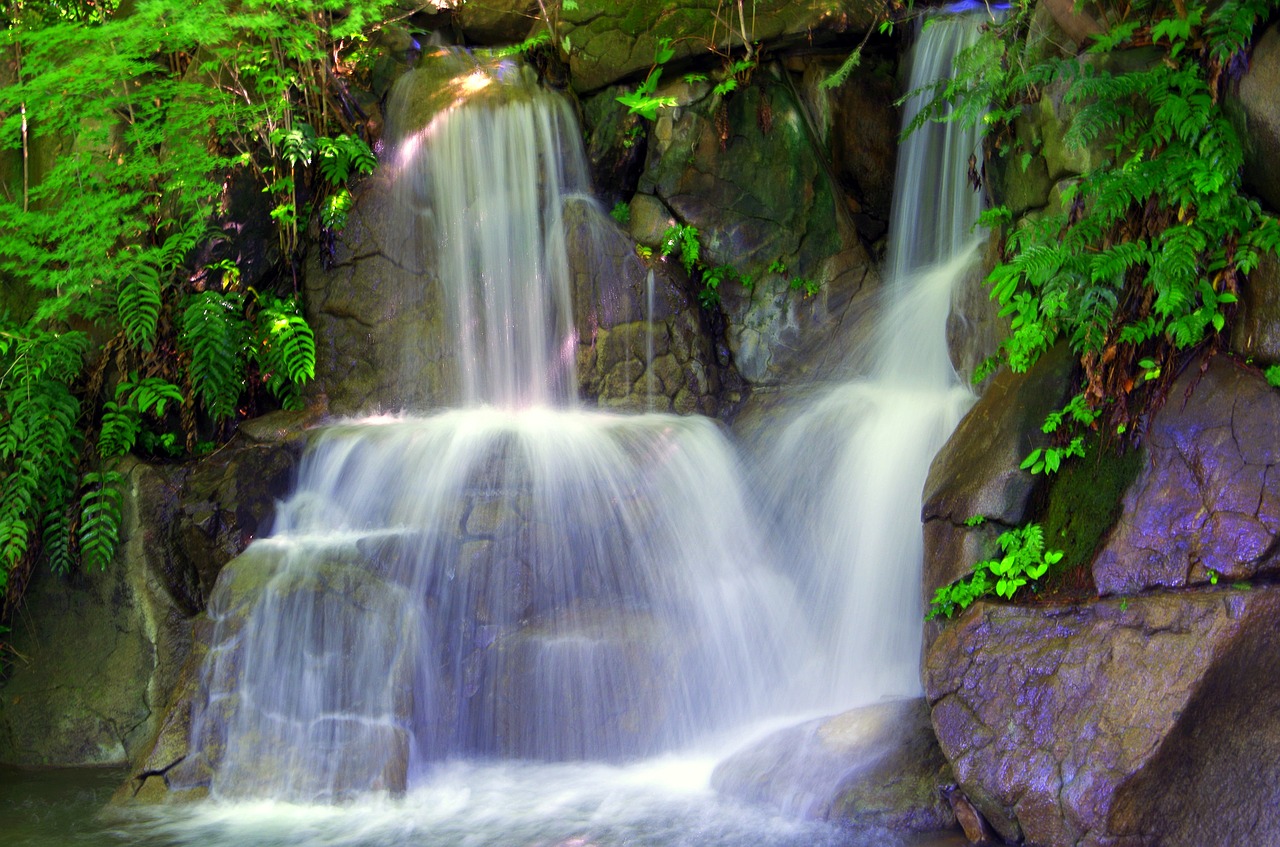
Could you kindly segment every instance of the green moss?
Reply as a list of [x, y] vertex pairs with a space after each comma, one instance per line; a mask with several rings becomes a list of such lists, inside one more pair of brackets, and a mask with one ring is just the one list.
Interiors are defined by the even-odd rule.
[[1091, 582], [1090, 567], [1094, 556], [1121, 514], [1123, 496], [1145, 463], [1145, 450], [1130, 450], [1121, 455], [1094, 435], [1086, 445], [1085, 457], [1077, 461], [1067, 462], [1055, 477], [1048, 492], [1042, 522], [1044, 527], [1046, 548], [1063, 550], [1064, 556], [1051, 575], [1050, 583], [1080, 588]]

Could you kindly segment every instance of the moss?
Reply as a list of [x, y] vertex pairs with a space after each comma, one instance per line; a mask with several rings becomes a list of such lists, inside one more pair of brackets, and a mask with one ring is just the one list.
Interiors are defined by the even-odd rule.
[[1047, 581], [1050, 591], [1092, 588], [1091, 565], [1094, 557], [1121, 514], [1123, 496], [1145, 463], [1145, 451], [1132, 449], [1121, 455], [1094, 435], [1087, 444], [1085, 457], [1079, 461], [1067, 462], [1054, 478], [1048, 491], [1042, 520], [1046, 549], [1061, 549], [1065, 554]]

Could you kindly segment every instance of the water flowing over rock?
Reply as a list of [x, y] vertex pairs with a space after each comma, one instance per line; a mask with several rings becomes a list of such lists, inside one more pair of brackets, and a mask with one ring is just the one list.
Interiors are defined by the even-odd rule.
[[1100, 594], [1131, 593], [1154, 587], [1179, 587], [1207, 582], [1219, 576], [1226, 581], [1247, 580], [1276, 571], [1280, 534], [1280, 482], [1275, 467], [1280, 461], [1280, 394], [1257, 373], [1221, 357], [1215, 357], [1203, 374], [1191, 367], [1172, 385], [1166, 405], [1155, 415], [1145, 440], [1148, 462], [1124, 498], [1124, 512], [1108, 542], [1093, 564], [1093, 575]]
[[937, 636], [925, 659], [925, 685], [938, 737], [963, 791], [1005, 840], [1030, 844], [1120, 847], [1269, 843], [1280, 836], [1275, 804], [1280, 798], [1280, 721], [1274, 708], [1280, 659], [1275, 621], [1280, 609], [1280, 589], [1267, 586], [1245, 591], [1227, 589], [1148, 595], [1064, 607], [975, 604]]
[[[832, 703], [867, 704], [888, 696], [904, 697], [919, 694], [921, 548], [918, 506], [929, 463], [975, 398], [957, 378], [947, 345], [946, 330], [953, 286], [972, 267], [976, 245], [971, 229], [982, 202], [966, 181], [967, 159], [979, 142], [979, 131], [957, 132], [953, 126], [927, 125], [900, 150], [885, 295], [872, 341], [854, 365], [858, 377], [803, 402], [782, 431], [774, 436], [762, 476], [782, 543], [796, 554], [795, 578], [822, 640], [823, 656], [841, 657], [815, 688]], [[942, 16], [926, 29], [912, 72], [912, 91], [945, 75], [956, 52], [976, 37], [976, 22], [972, 18]], [[903, 119], [908, 122], [924, 101], [919, 94], [909, 102]]]
[[904, 700], [865, 707], [782, 730], [737, 753], [717, 766], [712, 781], [716, 790], [748, 802], [766, 804], [785, 813], [855, 825], [880, 827], [899, 832], [933, 832], [954, 826], [955, 820], [942, 792], [954, 779], [933, 735], [927, 705], [921, 700]]

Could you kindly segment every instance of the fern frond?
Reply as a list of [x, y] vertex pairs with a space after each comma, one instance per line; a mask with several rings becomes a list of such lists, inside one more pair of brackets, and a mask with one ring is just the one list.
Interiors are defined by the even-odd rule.
[[149, 264], [141, 263], [134, 268], [132, 274], [122, 282], [117, 297], [117, 313], [127, 339], [133, 345], [148, 353], [153, 349], [162, 303], [160, 275], [158, 269]]
[[216, 418], [233, 417], [243, 386], [245, 352], [248, 342], [248, 326], [241, 313], [243, 299], [236, 293], [221, 294], [206, 290], [191, 297], [183, 312], [182, 327], [182, 343], [191, 355], [189, 372], [193, 388], [211, 415]]
[[106, 471], [99, 473], [87, 473], [84, 477], [85, 486], [90, 486], [80, 500], [80, 526], [78, 536], [81, 557], [86, 567], [104, 569], [114, 556], [119, 540], [119, 531], [122, 519], [122, 493], [123, 475], [114, 471]]

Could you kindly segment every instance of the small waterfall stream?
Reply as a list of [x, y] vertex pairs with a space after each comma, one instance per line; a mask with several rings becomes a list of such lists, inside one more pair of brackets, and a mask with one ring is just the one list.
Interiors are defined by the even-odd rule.
[[[398, 194], [415, 233], [407, 249], [438, 245], [435, 267], [457, 357], [453, 407], [425, 417], [406, 414], [343, 422], [326, 428], [308, 448], [295, 494], [281, 507], [275, 531], [226, 568], [209, 603], [215, 630], [192, 720], [192, 754], [180, 773], [211, 788], [213, 800], [180, 812], [158, 810], [140, 831], [143, 843], [523, 846], [786, 847], [893, 843], [892, 837], [782, 819], [720, 800], [709, 789], [710, 772], [746, 722], [823, 702], [839, 706], [916, 691], [919, 641], [919, 492], [929, 460], [972, 399], [953, 374], [943, 335], [951, 282], [969, 259], [971, 215], [930, 197], [895, 200], [898, 233], [932, 226], [952, 239], [915, 250], [894, 246], [890, 300], [870, 371], [821, 400], [779, 435], [776, 511], [798, 531], [770, 539], [747, 497], [741, 461], [720, 427], [705, 418], [650, 414], [615, 416], [579, 409], [561, 207], [587, 188], [574, 119], [560, 98], [513, 82], [513, 65], [483, 66], [462, 58], [435, 117], [422, 127], [405, 126], [393, 155]], [[898, 185], [932, 186], [946, 179], [935, 144], [966, 160], [977, 139], [937, 140], [927, 131], [903, 150]], [[947, 22], [929, 33], [961, 31]], [[787, 550], [782, 566], [768, 551]]]
[[[947, 348], [946, 329], [953, 284], [971, 268], [981, 236], [972, 232], [982, 201], [967, 179], [969, 156], [981, 154], [979, 129], [930, 122], [908, 137], [899, 148], [882, 311], [860, 376], [811, 400], [783, 430], [766, 465], [771, 507], [787, 558], [795, 563], [803, 603], [822, 638], [813, 696], [834, 710], [896, 696], [918, 696], [922, 609], [920, 590], [922, 547], [919, 506], [930, 462], [975, 399], [956, 374]], [[957, 52], [975, 41], [980, 18], [944, 15], [933, 19], [915, 46], [908, 91], [914, 91], [946, 75]], [[919, 93], [904, 104], [903, 125], [907, 126], [926, 101]]]

